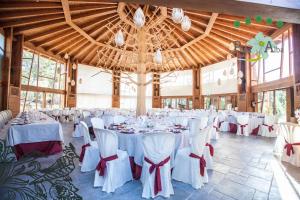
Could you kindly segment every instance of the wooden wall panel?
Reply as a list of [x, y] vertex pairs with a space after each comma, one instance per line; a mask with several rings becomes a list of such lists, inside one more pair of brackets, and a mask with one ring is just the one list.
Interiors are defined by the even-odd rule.
[[118, 71], [113, 71], [112, 76], [113, 84], [112, 91], [113, 89], [112, 94], [112, 107], [115, 108], [120, 108], [120, 79], [121, 73]]
[[193, 72], [192, 70], [193, 76], [193, 85], [192, 83], [193, 91], [193, 109], [199, 109], [204, 107], [203, 104], [201, 92], [201, 72], [200, 67], [196, 67], [198, 68], [193, 68]]
[[161, 108], [161, 104], [160, 89], [160, 74], [156, 73], [153, 73], [152, 78], [153, 79], [152, 86], [153, 86], [152, 89], [152, 108]]
[[299, 108], [300, 106], [300, 24], [293, 24], [293, 28], [292, 32], [293, 36], [293, 46], [294, 64], [293, 62], [294, 70], [294, 80], [295, 84], [294, 88], [295, 90], [294, 97], [294, 104], [295, 108]]

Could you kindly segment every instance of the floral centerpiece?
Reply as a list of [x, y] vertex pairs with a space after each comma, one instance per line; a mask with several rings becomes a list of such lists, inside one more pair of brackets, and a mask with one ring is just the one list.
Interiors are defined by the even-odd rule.
[[295, 118], [297, 119], [299, 126], [300, 124], [300, 108], [297, 108], [295, 111]]

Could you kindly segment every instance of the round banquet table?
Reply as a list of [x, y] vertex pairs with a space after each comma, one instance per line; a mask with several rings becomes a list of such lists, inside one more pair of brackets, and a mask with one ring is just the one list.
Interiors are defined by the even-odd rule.
[[[152, 129], [153, 130], [147, 130], [150, 132], [142, 133], [135, 129], [135, 133], [122, 133], [122, 131], [116, 130], [114, 130], [118, 136], [118, 147], [119, 149], [127, 152], [130, 158], [131, 166], [135, 178], [138, 179], [140, 176], [141, 170], [143, 163], [144, 156], [143, 151], [143, 136], [147, 134], [159, 133], [160, 132], [162, 133], [163, 131], [156, 131]], [[178, 149], [183, 148], [189, 146], [189, 131], [187, 130], [183, 130], [183, 131], [179, 133], [175, 133], [169, 132], [169, 134], [174, 134], [175, 136], [175, 147], [171, 156], [171, 167], [173, 167], [176, 154], [178, 150]], [[166, 132], [165, 130], [164, 133]]]

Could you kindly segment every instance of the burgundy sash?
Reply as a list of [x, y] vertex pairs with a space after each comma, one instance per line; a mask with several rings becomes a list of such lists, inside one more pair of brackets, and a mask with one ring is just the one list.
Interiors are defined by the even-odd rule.
[[114, 160], [118, 158], [117, 154], [104, 158], [102, 158], [100, 154], [100, 160], [96, 168], [97, 171], [99, 171], [99, 176], [104, 176], [106, 167], [106, 162]]
[[290, 156], [291, 155], [291, 151], [293, 155], [294, 153], [293, 145], [294, 146], [300, 146], [300, 142], [296, 143], [288, 143], [285, 139], [286, 145], [285, 144], [284, 149], [287, 149], [287, 153], [286, 151], [287, 156]]
[[270, 125], [263, 124], [263, 126], [267, 126], [269, 131], [270, 132], [274, 131], [273, 125], [269, 126]]
[[205, 145], [209, 147], [210, 155], [213, 156], [214, 154], [214, 149], [212, 145], [208, 143], [206, 143], [207, 144]]
[[167, 163], [170, 159], [170, 157], [168, 157], [159, 163], [157, 164], [154, 163], [146, 157], [143, 159], [150, 164], [151, 164], [150, 168], [149, 169], [149, 173], [152, 174], [154, 170], [156, 170], [155, 173], [154, 190], [155, 196], [158, 192], [162, 191], [161, 179], [160, 172], [160, 167], [161, 167]]
[[220, 121], [218, 125], [220, 127], [218, 127], [219, 129], [224, 121]]
[[241, 134], [244, 135], [244, 128], [249, 124], [243, 124], [245, 125], [239, 124], [241, 128]]
[[82, 162], [85, 154], [86, 149], [88, 146], [92, 146], [88, 143], [84, 145], [83, 144], [82, 148], [79, 159], [79, 162]]
[[199, 163], [200, 173], [201, 176], [204, 176], [204, 171], [206, 166], [206, 162], [203, 156], [201, 156], [201, 157], [193, 153], [189, 153], [191, 154], [189, 156], [193, 158], [199, 159]]

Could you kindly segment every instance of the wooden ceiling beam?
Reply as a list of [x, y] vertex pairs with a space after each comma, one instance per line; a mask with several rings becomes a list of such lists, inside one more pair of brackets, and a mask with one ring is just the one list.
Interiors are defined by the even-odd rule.
[[230, 28], [226, 27], [216, 24], [215, 24], [213, 28], [220, 31], [224, 32], [225, 34], [227, 33], [229, 35], [234, 35], [240, 38], [247, 40], [249, 40], [255, 36], [257, 34], [245, 33], [241, 32], [243, 31], [237, 30], [233, 30], [235, 29], [234, 27]]
[[243, 44], [241, 45], [246, 45], [247, 42], [248, 41], [243, 38], [235, 37], [237, 36], [233, 35], [227, 34], [221, 31], [217, 30], [212, 30], [210, 37], [219, 41], [225, 45], [226, 46], [232, 42], [235, 41], [239, 41]]
[[14, 30], [14, 34], [21, 34], [27, 31], [30, 31], [34, 29], [46, 29], [53, 26], [54, 25], [61, 25], [66, 24], [64, 18], [60, 19], [58, 19], [46, 21], [33, 24], [23, 26], [19, 27], [15, 27]]
[[66, 30], [70, 30], [73, 29], [69, 26], [65, 24], [52, 29], [50, 29], [47, 31], [41, 31], [35, 34], [29, 35], [30, 36], [25, 36], [25, 41], [30, 41], [38, 39], [45, 37], [48, 37], [52, 35], [53, 34], [59, 33]]
[[191, 56], [195, 62], [193, 62], [197, 64], [194, 66], [198, 66], [200, 64], [204, 65], [206, 63], [201, 59], [203, 59], [202, 56], [201, 57], [198, 53], [196, 56], [196, 52], [191, 49], [191, 46], [189, 46], [189, 47], [185, 49]]
[[48, 44], [58, 40], [60, 40], [60, 38], [62, 38], [67, 39], [68, 37], [76, 35], [76, 31], [75, 31], [72, 29], [67, 29], [69, 30], [65, 30], [65, 31], [54, 34], [53, 34], [50, 36], [42, 40], [40, 40], [36, 42], [35, 41], [35, 45], [40, 46], [44, 46], [48, 45]]
[[10, 27], [14, 27], [27, 25], [34, 24], [40, 22], [48, 22], [51, 20], [59, 19], [63, 19], [64, 17], [64, 15], [62, 14], [50, 14], [48, 15], [38, 16], [23, 18], [21, 19], [5, 20], [0, 19], [0, 26], [1, 28]]
[[201, 43], [201, 45], [205, 46], [205, 47], [211, 51], [213, 53], [219, 56], [219, 58], [227, 58], [227, 54], [220, 50], [218, 49], [220, 48], [213, 48], [213, 45], [209, 43], [204, 40], [202, 40]]
[[73, 48], [73, 47], [76, 48], [76, 46], [80, 46], [78, 45], [84, 43], [84, 42], [86, 39], [80, 35], [78, 35], [78, 36], [71, 39], [67, 42], [60, 46], [56, 46], [55, 49], [57, 50], [53, 50], [53, 53], [56, 54], [65, 55], [63, 54], [68, 53], [70, 56], [69, 50]]
[[12, 1], [8, 0], [0, 3], [0, 11], [18, 10], [29, 9], [42, 9], [44, 8], [48, 9], [57, 8], [61, 8], [61, 4], [56, 2], [42, 2], [18, 1]]
[[218, 48], [219, 49], [224, 53], [227, 55], [227, 54], [231, 53], [228, 47], [229, 46], [225, 46], [217, 40], [212, 39], [209, 37], [207, 37], [203, 40], [205, 41], [209, 42], [207, 43], [213, 46]]
[[17, 10], [10, 11], [0, 12], [0, 19], [3, 20], [7, 20], [30, 17], [42, 16], [52, 14], [62, 14], [63, 12], [64, 11], [60, 8], [39, 8], [39, 9], [21, 10], [15, 11]]
[[206, 46], [201, 44], [201, 42], [196, 43], [194, 44], [195, 48], [199, 50], [203, 55], [207, 55], [209, 58], [215, 62], [218, 62], [218, 55], [214, 54], [215, 52], [212, 51], [207, 48], [206, 47]]

